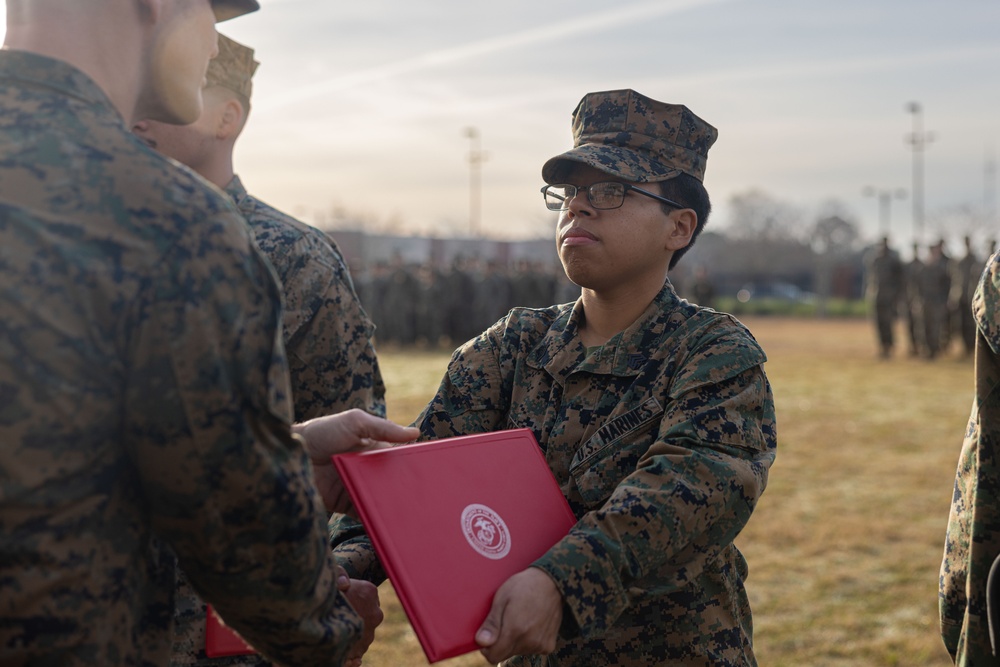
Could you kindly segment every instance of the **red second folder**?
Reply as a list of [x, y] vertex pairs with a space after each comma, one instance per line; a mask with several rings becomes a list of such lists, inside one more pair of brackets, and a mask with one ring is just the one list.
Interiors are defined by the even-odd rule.
[[525, 569], [567, 533], [576, 520], [549, 469], [530, 429], [514, 429], [332, 457], [429, 662], [434, 662], [479, 649], [473, 637], [488, 613], [496, 590], [512, 575]]
[[241, 637], [223, 623], [209, 604], [206, 610], [205, 643], [205, 652], [207, 657], [211, 658], [251, 654], [255, 653], [254, 649], [244, 642]]

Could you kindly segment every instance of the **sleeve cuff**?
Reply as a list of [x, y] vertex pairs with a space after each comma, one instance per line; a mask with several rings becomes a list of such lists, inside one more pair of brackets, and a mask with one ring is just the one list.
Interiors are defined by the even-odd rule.
[[628, 606], [628, 599], [625, 587], [612, 564], [607, 551], [597, 537], [573, 531], [532, 565], [547, 573], [554, 581], [564, 600], [564, 616], [560, 634], [566, 637], [581, 635], [585, 639], [605, 633]]

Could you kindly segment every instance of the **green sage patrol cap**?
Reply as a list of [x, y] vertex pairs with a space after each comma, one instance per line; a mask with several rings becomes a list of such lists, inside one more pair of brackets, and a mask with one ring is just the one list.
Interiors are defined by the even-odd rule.
[[259, 10], [260, 6], [257, 0], [212, 0], [212, 6], [218, 23], [249, 13]]
[[703, 182], [709, 148], [714, 144], [718, 134], [716, 129], [690, 111], [686, 106], [659, 102], [629, 89], [589, 93], [579, 103], [573, 114], [574, 148], [547, 161], [542, 168], [543, 179], [549, 184], [561, 182], [572, 163], [585, 164], [629, 182], [639, 183], [664, 181], [685, 173]]
[[252, 91], [252, 78], [259, 64], [254, 58], [254, 50], [235, 41], [219, 33], [218, 38], [218, 55], [210, 61], [206, 77], [208, 86], [218, 86], [226, 88], [241, 95], [249, 102]]

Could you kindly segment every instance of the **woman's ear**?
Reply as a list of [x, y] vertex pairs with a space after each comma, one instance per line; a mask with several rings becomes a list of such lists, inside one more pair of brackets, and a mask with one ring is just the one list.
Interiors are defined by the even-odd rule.
[[670, 217], [673, 223], [669, 228], [666, 241], [666, 249], [676, 251], [687, 247], [690, 243], [698, 224], [697, 215], [693, 209], [688, 208], [672, 211]]

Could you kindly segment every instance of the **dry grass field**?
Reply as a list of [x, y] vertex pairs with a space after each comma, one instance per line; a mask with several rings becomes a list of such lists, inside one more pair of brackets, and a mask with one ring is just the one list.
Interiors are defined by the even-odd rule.
[[[937, 578], [955, 466], [972, 398], [972, 362], [949, 356], [931, 362], [899, 356], [889, 361], [876, 360], [872, 325], [862, 320], [744, 319], [770, 356], [766, 368], [775, 393], [780, 451], [763, 498], [738, 544], [750, 561], [748, 588], [754, 610], [756, 650], [760, 667], [795, 667], [942, 666], [950, 664], [937, 633]], [[445, 353], [379, 350], [389, 394], [389, 416], [402, 423], [413, 419], [436, 387], [449, 355]], [[387, 616], [364, 663], [370, 667], [396, 667], [428, 664], [388, 582], [379, 590]], [[444, 667], [483, 666], [486, 661], [476, 653], [439, 663]]]

